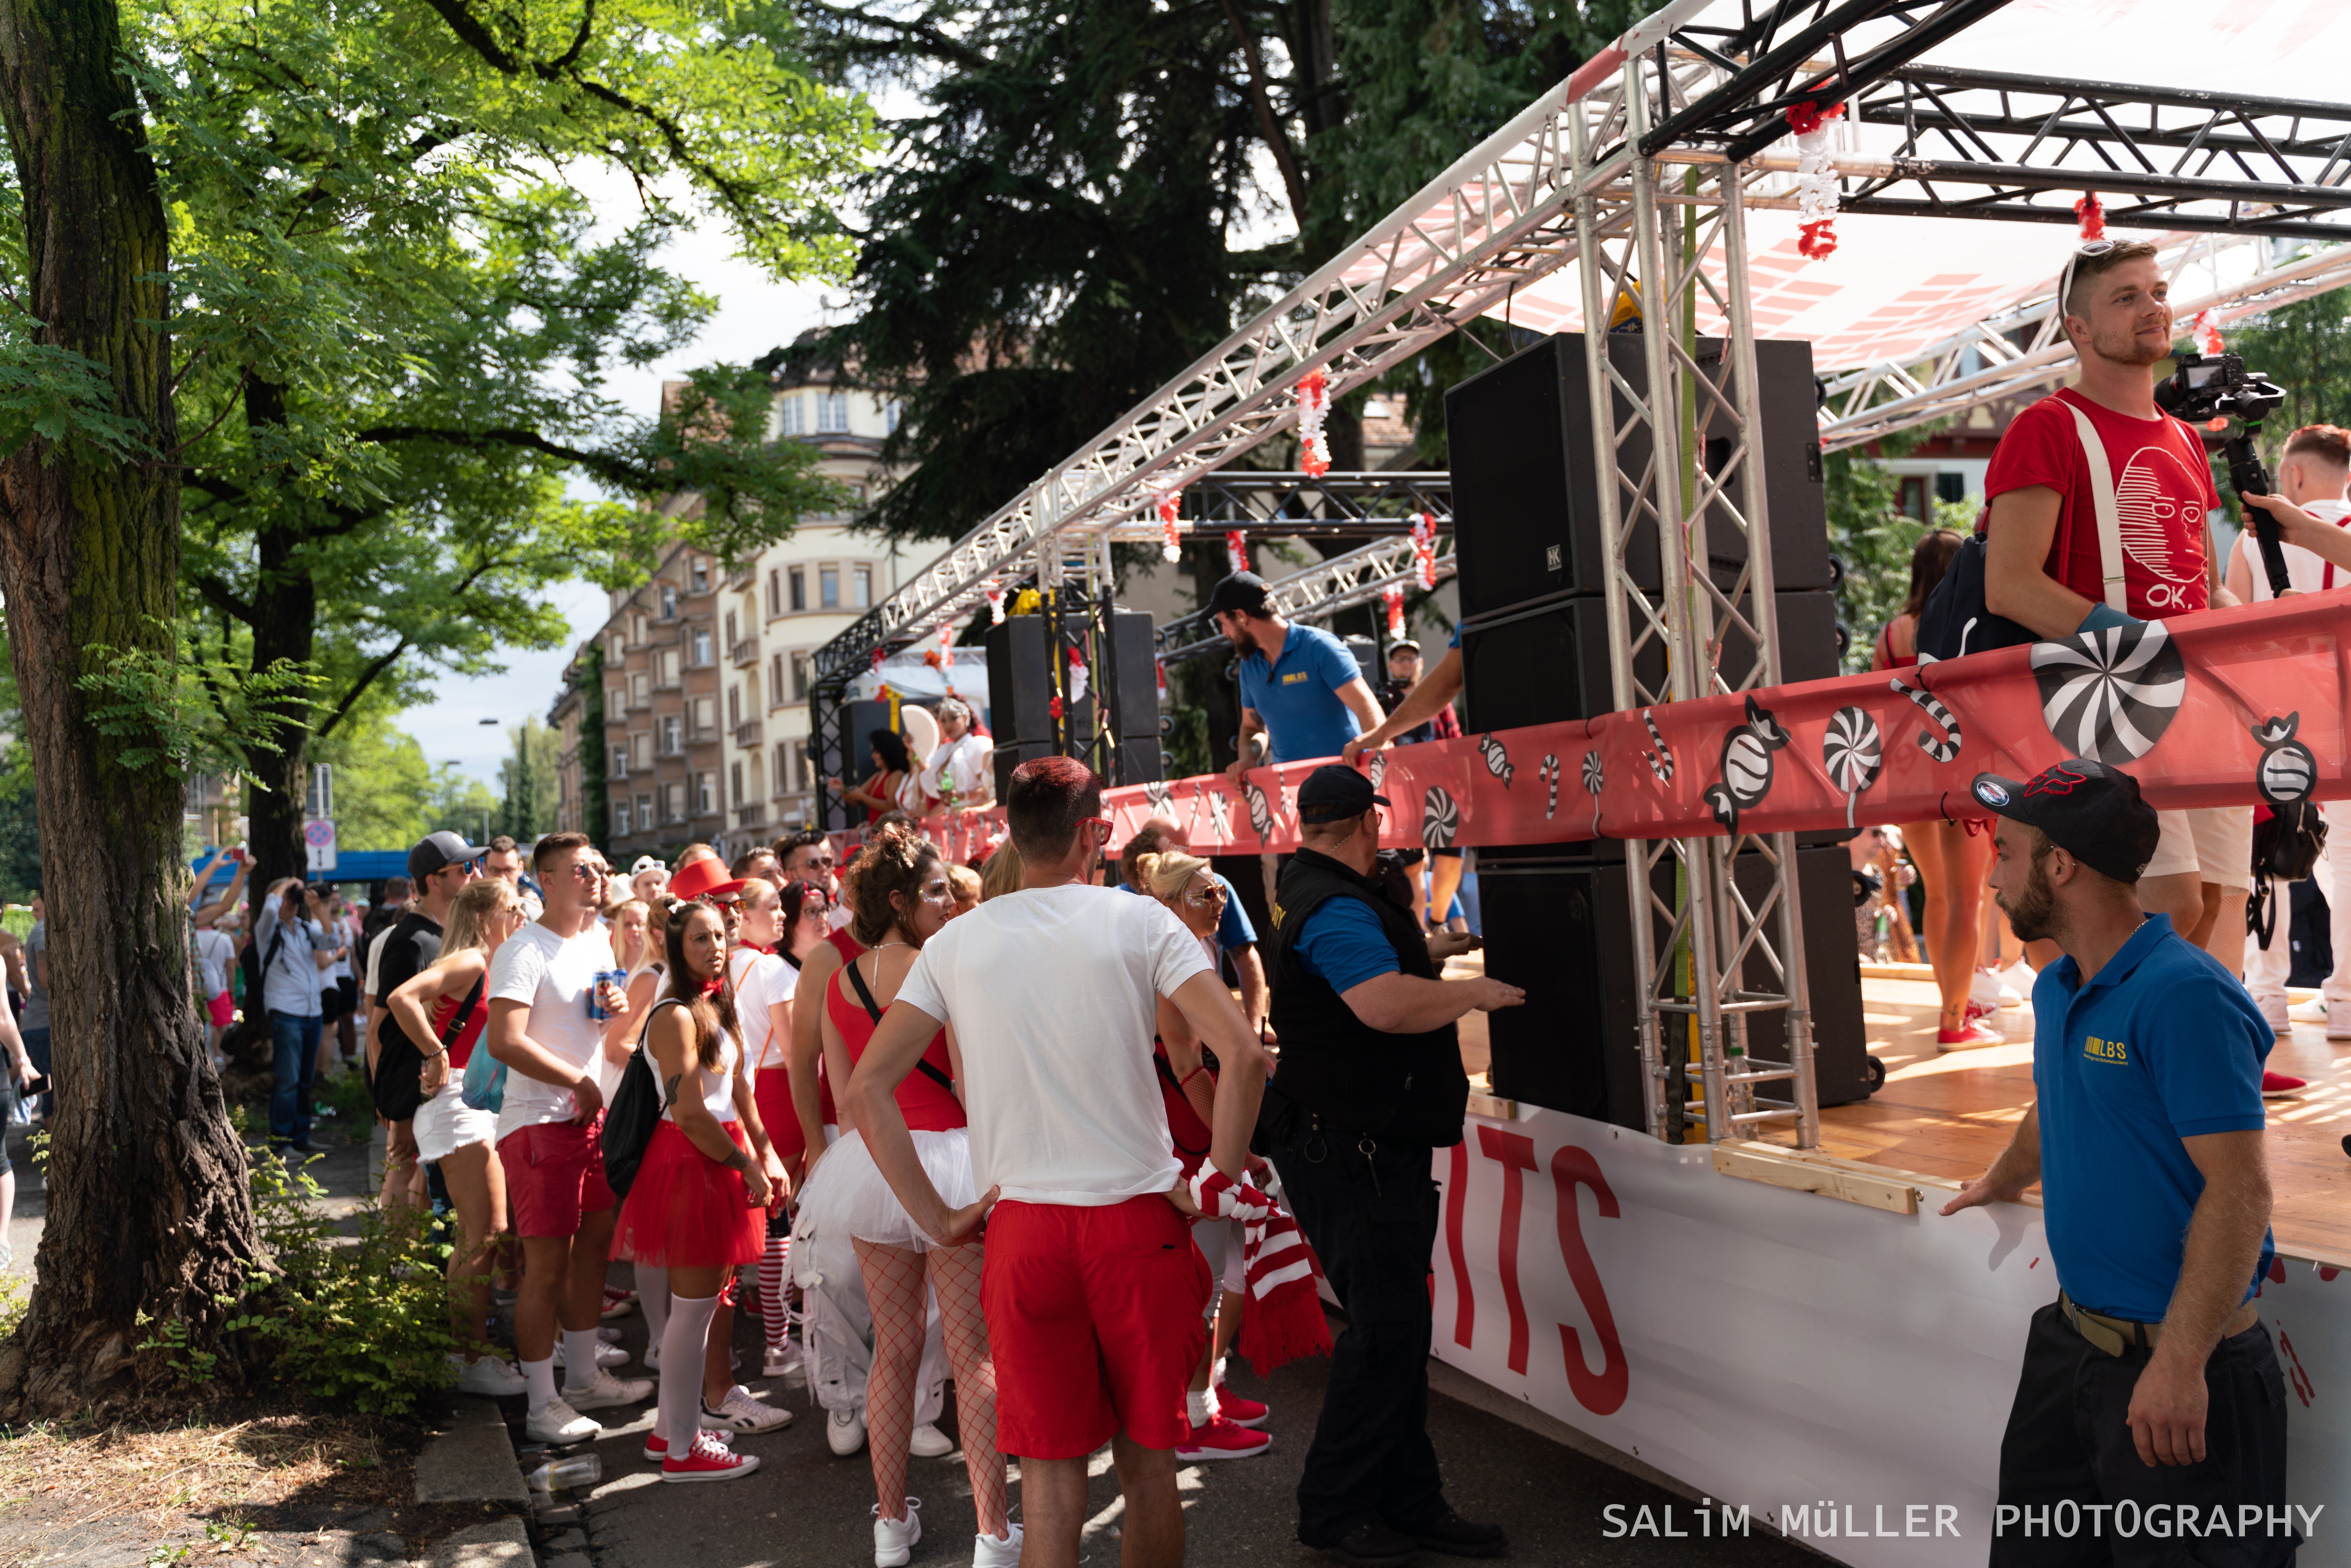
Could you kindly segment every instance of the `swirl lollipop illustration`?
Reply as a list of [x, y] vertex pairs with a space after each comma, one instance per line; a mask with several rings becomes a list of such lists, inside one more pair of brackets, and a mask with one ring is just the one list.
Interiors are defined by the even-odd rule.
[[1823, 741], [1823, 764], [1833, 786], [1848, 796], [1848, 828], [1855, 825], [1858, 796], [1876, 781], [1883, 765], [1883, 737], [1876, 720], [1860, 706], [1846, 706], [1833, 714]]

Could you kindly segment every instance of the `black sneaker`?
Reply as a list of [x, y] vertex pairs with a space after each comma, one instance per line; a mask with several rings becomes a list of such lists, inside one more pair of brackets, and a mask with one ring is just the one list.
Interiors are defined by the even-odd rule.
[[293, 1153], [306, 1156], [318, 1155], [325, 1152], [307, 1139], [295, 1141], [290, 1146]]
[[1381, 1521], [1374, 1520], [1354, 1527], [1333, 1542], [1304, 1542], [1360, 1568], [1390, 1568], [1411, 1562], [1417, 1556], [1419, 1548], [1414, 1539], [1400, 1532]]
[[1487, 1558], [1503, 1556], [1508, 1551], [1506, 1537], [1499, 1525], [1466, 1521], [1447, 1505], [1441, 1513], [1402, 1528], [1402, 1532], [1422, 1548], [1452, 1556]]

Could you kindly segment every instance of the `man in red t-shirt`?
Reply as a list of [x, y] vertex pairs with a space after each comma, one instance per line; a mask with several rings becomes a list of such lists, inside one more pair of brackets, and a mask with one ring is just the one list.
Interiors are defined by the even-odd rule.
[[[1986, 608], [2050, 639], [2234, 602], [2211, 594], [2210, 515], [2220, 506], [2208, 458], [2194, 430], [2156, 407], [2152, 367], [2171, 354], [2173, 317], [2152, 244], [2100, 240], [2075, 255], [2063, 284], [2064, 329], [2079, 354], [2079, 380], [2016, 416], [1991, 459], [1986, 480]], [[2244, 901], [2251, 889], [2251, 810], [2236, 807], [2161, 812], [2161, 842], [2136, 886], [2143, 909], [2172, 915], [2174, 927], [2235, 970], [2242, 948]], [[2115, 491], [2121, 550], [2123, 604], [2110, 604], [2087, 454], [2074, 414], [2085, 413], [2102, 445]]]

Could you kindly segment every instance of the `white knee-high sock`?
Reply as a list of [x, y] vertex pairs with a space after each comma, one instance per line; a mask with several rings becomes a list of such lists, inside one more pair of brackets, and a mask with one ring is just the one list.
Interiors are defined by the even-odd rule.
[[633, 1268], [640, 1305], [646, 1322], [649, 1344], [660, 1343], [664, 1337], [670, 1302], [669, 1271], [666, 1268], [638, 1263]]
[[565, 1371], [564, 1385], [567, 1389], [584, 1389], [597, 1381], [598, 1366], [596, 1353], [600, 1346], [600, 1340], [595, 1329], [582, 1331], [560, 1330], [565, 1356]]
[[670, 1453], [683, 1459], [689, 1451], [699, 1423], [705, 1343], [719, 1299], [716, 1296], [699, 1299], [672, 1298], [664, 1334], [656, 1420], [669, 1445]]

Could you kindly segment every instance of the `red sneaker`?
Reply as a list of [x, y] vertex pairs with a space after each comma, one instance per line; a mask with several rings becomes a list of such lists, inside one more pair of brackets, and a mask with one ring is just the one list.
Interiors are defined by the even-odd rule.
[[2007, 1043], [2004, 1032], [1981, 1020], [1970, 1019], [1959, 1030], [1938, 1028], [1938, 1049], [1948, 1051], [1998, 1046]]
[[2262, 1092], [2264, 1097], [2277, 1097], [2295, 1094], [2306, 1086], [2306, 1080], [2266, 1071], [2262, 1074]]
[[1191, 1426], [1187, 1438], [1179, 1444], [1176, 1451], [1178, 1458], [1187, 1461], [1232, 1459], [1256, 1457], [1271, 1448], [1271, 1434], [1241, 1427], [1220, 1414], [1203, 1426]]
[[[666, 1460], [668, 1450], [666, 1438], [656, 1430], [648, 1432], [642, 1449], [643, 1458], [657, 1463]], [[731, 1441], [731, 1434], [722, 1430], [705, 1429], [706, 1434], [724, 1446]]]
[[706, 1432], [698, 1432], [691, 1450], [683, 1459], [673, 1456], [663, 1459], [663, 1481], [666, 1482], [718, 1481], [734, 1479], [747, 1476], [759, 1467], [758, 1456], [737, 1453]]
[[1270, 1415], [1266, 1404], [1236, 1395], [1220, 1382], [1216, 1388], [1220, 1414], [1235, 1426], [1253, 1429], [1262, 1428]]

